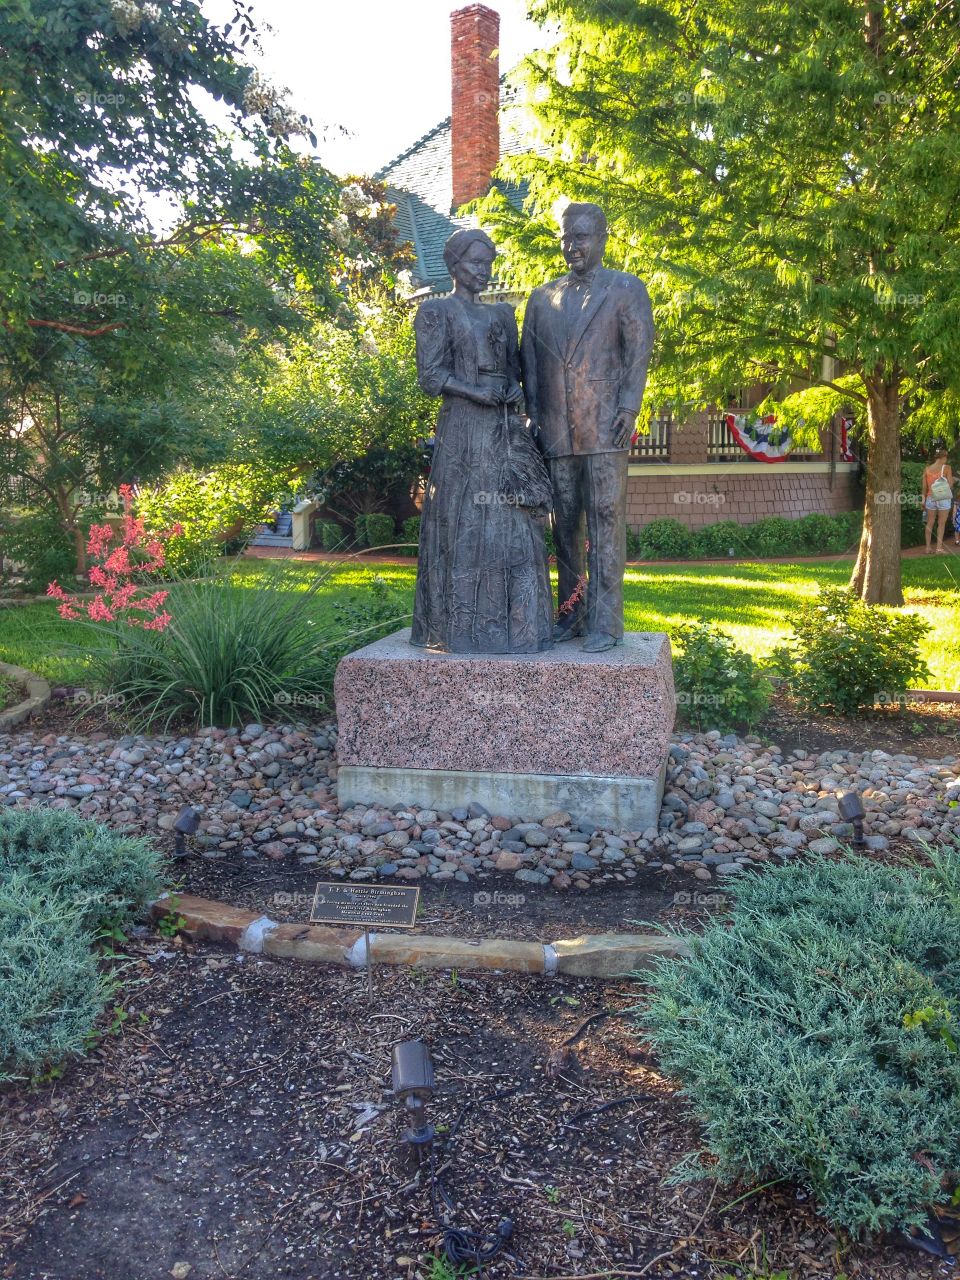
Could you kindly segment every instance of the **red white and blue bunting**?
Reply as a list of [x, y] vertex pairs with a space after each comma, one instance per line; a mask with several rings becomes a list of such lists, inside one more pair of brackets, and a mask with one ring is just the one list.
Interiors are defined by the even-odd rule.
[[840, 424], [840, 461], [848, 463], [855, 462], [855, 456], [850, 447], [849, 440], [849, 433], [854, 425], [854, 417], [847, 415], [841, 415]]
[[746, 413], [727, 413], [725, 417], [726, 425], [739, 446], [752, 460], [770, 463], [786, 460], [792, 450], [793, 442], [790, 433], [776, 427], [776, 415], [768, 414], [761, 417], [754, 412]]

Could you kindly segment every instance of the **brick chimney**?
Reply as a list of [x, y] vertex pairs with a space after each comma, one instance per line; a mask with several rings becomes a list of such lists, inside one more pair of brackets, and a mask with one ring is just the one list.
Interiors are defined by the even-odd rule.
[[452, 110], [451, 115], [453, 209], [482, 195], [489, 189], [491, 176], [499, 161], [499, 58], [497, 53], [499, 42], [499, 14], [482, 4], [472, 4], [451, 13]]

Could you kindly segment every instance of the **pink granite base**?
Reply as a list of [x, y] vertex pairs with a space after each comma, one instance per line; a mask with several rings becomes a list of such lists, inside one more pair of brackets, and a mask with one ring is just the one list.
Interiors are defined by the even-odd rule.
[[339, 735], [337, 752], [339, 765], [373, 768], [636, 779], [661, 779], [675, 717], [675, 696], [669, 641], [663, 633], [626, 633], [624, 644], [602, 653], [584, 653], [575, 640], [540, 654], [457, 655], [412, 648], [407, 628], [347, 655], [336, 668], [335, 693]]

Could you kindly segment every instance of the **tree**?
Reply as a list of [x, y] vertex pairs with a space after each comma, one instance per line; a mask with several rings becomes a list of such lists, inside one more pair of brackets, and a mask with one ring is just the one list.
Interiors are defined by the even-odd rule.
[[[84, 566], [81, 508], [122, 481], [153, 478], [173, 462], [206, 462], [228, 452], [231, 432], [241, 435], [270, 346], [317, 319], [346, 310], [339, 284], [345, 250], [331, 234], [340, 212], [341, 184], [315, 160], [296, 151], [298, 133], [315, 142], [307, 123], [244, 62], [243, 49], [256, 34], [241, 0], [234, 21], [221, 29], [207, 20], [195, 0], [13, 0], [0, 11], [0, 202], [10, 233], [0, 239], [0, 474], [22, 481], [32, 504], [50, 508], [76, 547], [78, 571]], [[161, 212], [170, 223], [164, 231], [155, 226]]]
[[841, 407], [854, 406], [869, 448], [864, 529], [850, 586], [866, 601], [900, 604], [900, 423], [910, 411], [927, 430], [955, 431], [960, 387], [960, 50], [957, 0], [759, 0], [718, 0], [700, 8], [681, 0], [534, 0], [533, 17], [560, 22], [564, 38], [529, 62], [532, 102], [552, 142], [551, 155], [510, 158], [502, 176], [529, 184], [527, 224], [498, 191], [479, 206], [513, 256], [517, 283], [541, 280], [551, 244], [549, 212], [559, 196], [602, 203], [611, 222], [611, 258], [648, 279], [656, 310], [659, 357], [650, 382], [653, 399], [688, 406], [720, 402], [736, 386], [766, 382], [783, 420], [809, 436]]

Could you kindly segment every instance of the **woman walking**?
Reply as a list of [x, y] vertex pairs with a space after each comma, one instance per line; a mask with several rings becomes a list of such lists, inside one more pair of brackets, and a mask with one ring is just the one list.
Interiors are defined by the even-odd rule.
[[945, 444], [937, 443], [934, 461], [928, 465], [923, 474], [923, 509], [926, 514], [925, 533], [926, 554], [931, 554], [934, 522], [937, 526], [936, 554], [944, 554], [943, 542], [947, 518], [953, 504], [953, 493], [954, 477], [948, 461], [948, 452]]

